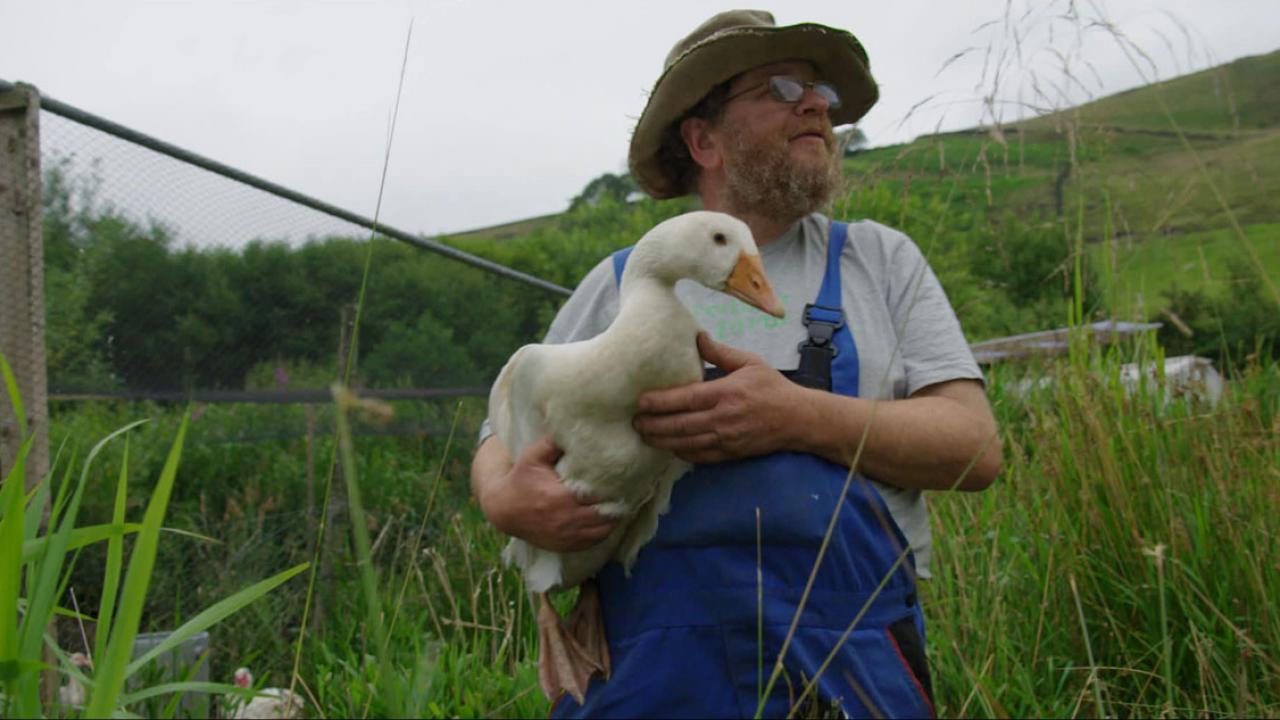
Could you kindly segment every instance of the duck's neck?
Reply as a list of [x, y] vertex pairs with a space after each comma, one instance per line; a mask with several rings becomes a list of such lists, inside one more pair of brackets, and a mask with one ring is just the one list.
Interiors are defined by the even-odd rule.
[[636, 272], [624, 279], [621, 289], [619, 314], [599, 339], [601, 357], [618, 374], [623, 413], [634, 412], [634, 399], [643, 391], [686, 384], [701, 378], [703, 364], [698, 352], [695, 340], [699, 327], [691, 312], [677, 299], [673, 282]]
[[684, 340], [691, 332], [696, 333], [697, 325], [691, 314], [675, 294], [674, 283], [646, 275], [635, 274], [625, 278], [621, 291], [619, 314], [609, 329], [629, 337], [661, 342], [666, 339]]

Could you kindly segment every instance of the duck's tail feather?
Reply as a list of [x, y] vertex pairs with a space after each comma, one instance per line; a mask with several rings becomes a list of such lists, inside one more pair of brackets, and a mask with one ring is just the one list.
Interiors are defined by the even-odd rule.
[[563, 569], [562, 558], [560, 554], [535, 547], [522, 540], [512, 539], [502, 553], [503, 560], [509, 566], [513, 565], [521, 569], [527, 589], [532, 592], [546, 592], [560, 585], [562, 581]]

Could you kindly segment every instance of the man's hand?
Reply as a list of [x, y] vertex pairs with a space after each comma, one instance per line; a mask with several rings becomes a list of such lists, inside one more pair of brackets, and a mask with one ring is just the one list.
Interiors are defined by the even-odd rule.
[[640, 396], [633, 426], [648, 445], [672, 451], [687, 462], [710, 463], [756, 456], [787, 448], [797, 427], [804, 401], [804, 389], [792, 383], [758, 356], [714, 341], [703, 331], [697, 338], [699, 352], [703, 359], [729, 373], [725, 378], [669, 389], [649, 392]]
[[[473, 483], [482, 511], [495, 527], [506, 534], [522, 539], [537, 547], [559, 552], [584, 550], [604, 540], [616, 525], [616, 520], [600, 514], [594, 506], [598, 498], [577, 496], [564, 485], [555, 470], [555, 464], [563, 453], [549, 436], [528, 446], [505, 474], [500, 474], [486, 481], [479, 481], [473, 470]], [[481, 453], [505, 452], [494, 437], [481, 448]]]

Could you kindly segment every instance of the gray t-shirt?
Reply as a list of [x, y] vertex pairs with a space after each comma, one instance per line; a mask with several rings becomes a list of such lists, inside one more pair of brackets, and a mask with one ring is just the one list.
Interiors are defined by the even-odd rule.
[[[851, 223], [841, 262], [843, 308], [856, 344], [860, 368], [859, 397], [887, 400], [903, 399], [929, 385], [950, 380], [983, 379], [944, 291], [916, 245], [905, 234], [869, 220]], [[767, 277], [786, 310], [786, 319], [775, 319], [733, 298], [688, 280], [677, 283], [677, 295], [715, 340], [758, 355], [778, 369], [794, 369], [798, 364], [798, 346], [807, 336], [800, 321], [805, 304], [816, 300], [826, 266], [829, 220], [817, 212], [802, 219], [780, 238], [760, 249]], [[619, 296], [611, 258], [605, 258], [587, 274], [553, 321], [543, 342], [562, 343], [587, 339], [601, 333], [617, 315]], [[914, 551], [919, 576], [930, 577], [931, 535], [924, 497], [919, 490], [900, 488], [873, 481]], [[480, 435], [482, 440], [492, 433], [486, 420]]]

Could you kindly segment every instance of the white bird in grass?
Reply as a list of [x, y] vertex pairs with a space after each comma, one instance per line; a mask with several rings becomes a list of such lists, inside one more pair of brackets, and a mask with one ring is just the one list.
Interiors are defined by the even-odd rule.
[[[301, 697], [287, 689], [277, 688], [264, 688], [257, 691], [255, 697], [232, 707], [228, 717], [247, 720], [255, 719], [300, 718], [304, 703]], [[253, 678], [248, 668], [242, 667], [234, 671], [233, 680], [235, 687], [248, 689], [253, 687]]]
[[687, 278], [736, 297], [778, 318], [785, 314], [765, 276], [758, 250], [747, 224], [723, 213], [700, 211], [674, 217], [654, 227], [635, 246], [621, 279], [619, 314], [604, 332], [590, 340], [556, 345], [526, 344], [509, 359], [490, 393], [489, 412], [495, 435], [513, 459], [531, 444], [549, 435], [563, 452], [555, 469], [566, 486], [579, 495], [600, 497], [599, 512], [620, 521], [606, 540], [585, 551], [561, 553], [538, 548], [513, 538], [504, 552], [505, 561], [520, 567], [528, 589], [539, 597], [540, 683], [550, 699], [565, 689], [581, 703], [589, 678], [598, 671], [607, 679], [610, 669], [599, 602], [592, 582], [583, 586], [567, 629], [549, 602], [547, 592], [581, 585], [612, 559], [629, 569], [641, 547], [655, 535], [660, 515], [667, 510], [674, 482], [691, 467], [668, 451], [648, 447], [631, 426], [639, 395], [646, 392], [700, 381], [704, 367], [695, 344], [699, 325], [675, 294], [676, 281]]
[[[68, 683], [58, 689], [60, 705], [80, 708], [84, 706], [87, 698], [86, 690], [75, 675], [68, 673]], [[86, 654], [77, 652], [68, 657], [68, 662], [85, 675], [92, 671], [92, 663]]]

